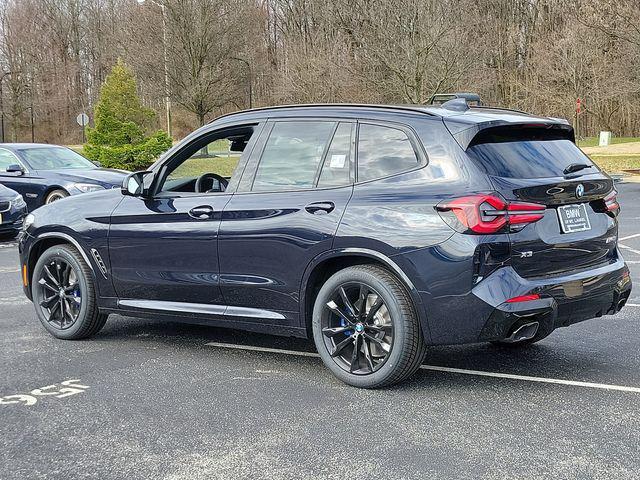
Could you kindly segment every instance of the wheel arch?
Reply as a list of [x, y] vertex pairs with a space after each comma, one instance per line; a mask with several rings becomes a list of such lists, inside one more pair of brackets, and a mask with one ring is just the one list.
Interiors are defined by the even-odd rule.
[[74, 247], [81, 255], [91, 270], [94, 282], [97, 280], [92, 262], [79, 242], [70, 235], [59, 232], [43, 233], [38, 236], [29, 250], [29, 254], [27, 260], [27, 270], [29, 277], [29, 291], [31, 292], [33, 281], [33, 271], [38, 260], [47, 249], [57, 245], [69, 245]]
[[58, 190], [62, 191], [66, 193], [70, 196], [71, 195], [67, 188], [64, 187], [60, 185], [49, 185], [45, 190], [43, 194], [42, 195], [41, 202], [41, 206], [45, 204], [47, 197], [54, 191]]
[[400, 280], [407, 290], [411, 298], [422, 327], [425, 342], [431, 343], [430, 333], [425, 306], [418, 291], [410, 279], [404, 272], [397, 263], [385, 255], [373, 250], [350, 248], [330, 251], [317, 256], [308, 266], [304, 274], [300, 294], [300, 313], [303, 325], [306, 329], [308, 337], [312, 337], [311, 327], [313, 307], [316, 296], [321, 287], [328, 278], [338, 271], [351, 266], [365, 264], [378, 265], [390, 271]]

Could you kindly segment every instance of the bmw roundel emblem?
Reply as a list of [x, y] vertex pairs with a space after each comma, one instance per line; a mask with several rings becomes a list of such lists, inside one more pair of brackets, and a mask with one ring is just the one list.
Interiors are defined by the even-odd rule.
[[579, 184], [576, 188], [576, 196], [577, 198], [581, 198], [584, 195], [585, 191], [584, 186], [583, 184]]

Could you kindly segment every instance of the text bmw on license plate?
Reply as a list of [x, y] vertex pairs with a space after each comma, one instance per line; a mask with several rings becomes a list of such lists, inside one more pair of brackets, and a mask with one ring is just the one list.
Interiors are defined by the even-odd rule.
[[591, 227], [586, 206], [586, 204], [578, 204], [576, 205], [568, 205], [557, 208], [561, 227], [563, 233], [570, 233], [590, 230]]

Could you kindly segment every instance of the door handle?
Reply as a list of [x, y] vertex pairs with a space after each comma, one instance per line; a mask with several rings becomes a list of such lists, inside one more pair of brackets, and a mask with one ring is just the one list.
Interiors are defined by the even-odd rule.
[[329, 213], [335, 209], [335, 204], [332, 202], [317, 202], [309, 204], [304, 209], [309, 213], [314, 214], [321, 215]]
[[204, 220], [212, 218], [214, 213], [214, 209], [211, 206], [205, 205], [201, 206], [198, 206], [191, 209], [188, 213], [189, 216], [195, 219]]

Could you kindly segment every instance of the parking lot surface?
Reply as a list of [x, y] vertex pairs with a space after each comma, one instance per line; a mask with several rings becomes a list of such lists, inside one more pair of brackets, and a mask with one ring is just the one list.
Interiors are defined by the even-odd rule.
[[36, 319], [32, 304], [22, 295], [16, 245], [9, 239], [0, 242], [0, 398], [0, 479], [55, 478], [143, 479], [297, 479], [512, 478], [623, 479], [640, 478], [640, 183], [619, 183], [621, 207], [620, 244], [636, 285], [628, 304], [617, 316], [607, 316], [562, 329], [536, 345], [518, 352], [485, 345], [430, 348], [424, 366], [412, 380], [387, 390], [365, 391], [346, 386], [333, 377], [314, 355], [311, 342], [221, 329], [112, 316], [97, 337], [83, 341], [59, 341], [48, 335]]

